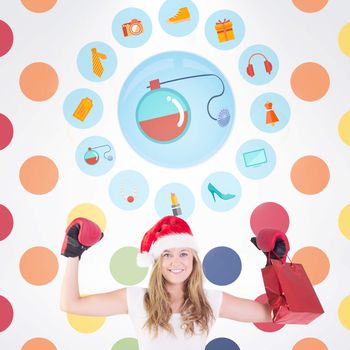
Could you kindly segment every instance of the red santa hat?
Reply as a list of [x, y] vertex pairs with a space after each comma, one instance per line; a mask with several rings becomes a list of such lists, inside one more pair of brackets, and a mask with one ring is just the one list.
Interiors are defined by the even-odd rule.
[[191, 230], [188, 224], [182, 219], [176, 216], [165, 216], [160, 220], [149, 230], [145, 234], [141, 243], [140, 252], [137, 257], [137, 264], [141, 267], [150, 267], [165, 249], [178, 248], [182, 247], [191, 248], [197, 251], [198, 249]]

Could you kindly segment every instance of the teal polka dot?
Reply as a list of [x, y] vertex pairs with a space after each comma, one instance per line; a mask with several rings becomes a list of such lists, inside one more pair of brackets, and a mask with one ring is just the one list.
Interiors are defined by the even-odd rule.
[[137, 339], [133, 338], [125, 338], [116, 342], [113, 346], [111, 350], [139, 350], [138, 342]]
[[136, 260], [139, 249], [132, 247], [123, 247], [115, 252], [112, 257], [110, 263], [110, 271], [114, 279], [118, 282], [125, 285], [134, 285], [140, 282], [145, 278], [147, 274], [148, 268], [140, 268], [137, 264]]

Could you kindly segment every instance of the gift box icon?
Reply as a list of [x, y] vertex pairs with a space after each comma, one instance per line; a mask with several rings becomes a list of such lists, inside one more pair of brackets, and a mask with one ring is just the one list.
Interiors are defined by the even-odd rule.
[[219, 42], [224, 42], [236, 39], [234, 35], [232, 21], [228, 19], [229, 20], [224, 19], [224, 21], [218, 20], [220, 21], [216, 22], [215, 29], [217, 33]]

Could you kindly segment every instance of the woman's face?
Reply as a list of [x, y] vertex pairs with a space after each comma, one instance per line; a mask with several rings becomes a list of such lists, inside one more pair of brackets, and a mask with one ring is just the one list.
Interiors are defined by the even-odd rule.
[[190, 275], [192, 271], [193, 267], [193, 254], [191, 248], [172, 248], [164, 251], [161, 255], [161, 266], [162, 274], [168, 283], [175, 284], [180, 284], [184, 282]]

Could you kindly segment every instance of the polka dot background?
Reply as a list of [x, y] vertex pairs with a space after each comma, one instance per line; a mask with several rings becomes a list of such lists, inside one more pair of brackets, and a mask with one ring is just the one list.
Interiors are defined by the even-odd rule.
[[[197, 8], [187, 23], [167, 23], [168, 17], [159, 25], [164, 0], [107, 2], [102, 7], [85, 1], [35, 0], [0, 2], [0, 74], [1, 78], [0, 143], [1, 180], [0, 187], [0, 349], [44, 350], [80, 348], [83, 342], [93, 349], [139, 350], [136, 331], [127, 315], [111, 317], [77, 315], [59, 310], [59, 295], [67, 259], [60, 254], [66, 227], [75, 217], [85, 217], [96, 222], [104, 233], [103, 239], [84, 253], [79, 263], [79, 283], [81, 295], [91, 295], [134, 285], [147, 286], [150, 270], [136, 266], [136, 258], [142, 235], [160, 218], [155, 199], [158, 192], [168, 184], [175, 183], [189, 190], [194, 198], [191, 212], [186, 213], [187, 199], [176, 192], [178, 214], [187, 220], [199, 242], [206, 288], [226, 291], [237, 296], [265, 303], [267, 299], [260, 271], [265, 265], [265, 256], [248, 241], [266, 227], [286, 233], [290, 244], [289, 258], [294, 262], [302, 264], [326, 312], [308, 325], [294, 326], [268, 323], [217, 322], [205, 349], [239, 350], [272, 347], [294, 350], [342, 349], [350, 340], [350, 280], [345, 277], [349, 267], [350, 231], [350, 197], [348, 175], [350, 164], [350, 107], [347, 88], [350, 71], [350, 21], [347, 1], [301, 0], [254, 2], [226, 2], [181, 1], [181, 7]], [[220, 79], [203, 79], [198, 83], [206, 85], [205, 97], [193, 90], [183, 96], [189, 107], [191, 127], [202, 128], [206, 125], [214, 131], [225, 131], [221, 118], [234, 121], [228, 137], [212, 154], [204, 155], [199, 146], [190, 150], [197, 159], [196, 166], [178, 168], [153, 164], [134, 152], [120, 124], [123, 101], [119, 94], [132, 71], [161, 52], [184, 51], [204, 58], [215, 66], [232, 92], [234, 109], [227, 112]], [[113, 178], [126, 170], [141, 174], [145, 183], [130, 181], [129, 194], [137, 198], [146, 191], [148, 195], [134, 211], [114, 204], [124, 190], [118, 186], [109, 186]], [[207, 194], [212, 202], [209, 207], [203, 200], [202, 185], [209, 175], [228, 172], [240, 185], [240, 195], [235, 205], [219, 177]], [[79, 144], [95, 135], [108, 142], [85, 145], [79, 159], [89, 171], [83, 173], [75, 158]], [[248, 140], [262, 140], [243, 155], [246, 162], [238, 167], [234, 156]], [[269, 48], [270, 52], [257, 53], [253, 73], [244, 54], [250, 48]], [[151, 65], [144, 75], [144, 93], [149, 92], [149, 81], [157, 78], [160, 67]], [[86, 51], [83, 75], [77, 63], [80, 50], [90, 44], [97, 44]], [[135, 9], [134, 16], [117, 25], [113, 22], [126, 9]], [[159, 86], [180, 94], [181, 87], [188, 79]], [[170, 193], [159, 200], [164, 212], [173, 212]], [[287, 116], [270, 97], [280, 95], [289, 107]], [[97, 165], [109, 164], [108, 172], [92, 177]], [[73, 91], [81, 91], [66, 112], [65, 102]], [[270, 168], [268, 175], [255, 178], [244, 176], [248, 172], [262, 173]], [[169, 80], [185, 77], [183, 70], [162, 79]], [[213, 18], [222, 13], [235, 13], [236, 18]], [[253, 74], [265, 81], [258, 87], [253, 85]], [[136, 34], [129, 23], [134, 17], [138, 20]], [[271, 145], [275, 155], [272, 160], [264, 145]], [[129, 85], [127, 94], [131, 95], [141, 87]], [[112, 162], [108, 163], [109, 147], [116, 152]], [[107, 63], [117, 57], [118, 64], [111, 69]], [[249, 114], [253, 107], [257, 110], [253, 124]], [[136, 116], [130, 111], [131, 125], [136, 126]], [[169, 144], [163, 144], [162, 155], [166, 157]], [[24, 324], [22, 315], [30, 315], [30, 323]], [[218, 209], [221, 205], [230, 208], [222, 213]], [[185, 155], [180, 147], [177, 159]], [[184, 33], [179, 38], [170, 31]], [[197, 116], [194, 107], [203, 109]], [[145, 24], [137, 15], [144, 14]], [[277, 57], [272, 61], [270, 51]], [[213, 26], [202, 26], [212, 21]]]

